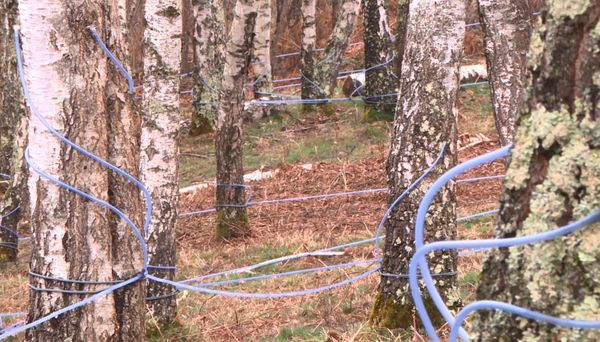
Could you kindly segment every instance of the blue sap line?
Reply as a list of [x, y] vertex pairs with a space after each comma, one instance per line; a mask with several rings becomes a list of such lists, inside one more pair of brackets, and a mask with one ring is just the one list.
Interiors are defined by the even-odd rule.
[[[415, 229], [415, 244], [417, 251], [424, 245], [424, 230], [427, 211], [437, 192], [447, 183], [456, 176], [473, 168], [506, 156], [512, 146], [507, 146], [498, 150], [488, 153], [465, 162], [454, 167], [436, 180], [427, 192], [420, 203], [416, 218]], [[425, 260], [419, 260], [415, 255], [411, 260], [409, 271], [410, 279], [409, 277], [410, 289], [415, 305], [429, 336], [434, 342], [438, 340], [433, 326], [425, 308], [425, 306], [419, 290], [417, 275], [417, 262], [426, 285], [428, 289], [435, 287]], [[440, 311], [443, 317], [452, 325], [453, 321], [452, 315], [448, 310], [444, 311], [440, 309], [440, 300], [443, 305], [443, 301], [439, 295], [432, 294], [432, 299]], [[466, 338], [466, 333], [463, 329], [461, 336]]]
[[151, 218], [152, 208], [152, 202], [150, 194], [147, 188], [139, 180], [103, 159], [91, 153], [69, 140], [50, 125], [35, 105], [31, 96], [26, 82], [21, 53], [21, 48], [20, 44], [19, 31], [18, 27], [14, 27], [14, 35], [17, 59], [17, 66], [23, 92], [27, 103], [35, 117], [41, 122], [44, 127], [61, 141], [81, 153], [129, 180], [139, 187], [143, 193], [146, 203], [146, 214], [144, 224], [144, 230], [147, 234]]

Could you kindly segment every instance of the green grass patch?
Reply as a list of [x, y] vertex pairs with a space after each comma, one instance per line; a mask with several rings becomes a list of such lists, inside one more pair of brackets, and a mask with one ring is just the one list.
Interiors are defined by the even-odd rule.
[[311, 326], [297, 326], [295, 327], [285, 327], [280, 329], [279, 333], [275, 338], [271, 339], [265, 339], [264, 341], [278, 342], [297, 341], [320, 341], [324, 340], [324, 335], [322, 329]]
[[[294, 163], [304, 163], [336, 160], [341, 158], [362, 159], [372, 155], [373, 148], [389, 142], [389, 122], [364, 122], [361, 117], [362, 107], [352, 103], [335, 105], [336, 116], [324, 121], [320, 113], [310, 112], [302, 115], [300, 106], [292, 106], [260, 120], [246, 124], [244, 128], [244, 144], [243, 148], [244, 168], [248, 172], [264, 167], [275, 168], [283, 164]], [[212, 179], [216, 173], [216, 163], [214, 155], [214, 143], [212, 134], [198, 137], [183, 137], [181, 150], [185, 152], [180, 159], [179, 173], [181, 186], [187, 186], [191, 184]]]
[[146, 340], [152, 342], [182, 340], [186, 340], [185, 336], [188, 336], [190, 333], [190, 327], [186, 326], [178, 321], [173, 322], [168, 324], [158, 323], [151, 318], [146, 319]]
[[461, 285], [469, 285], [467, 284], [475, 285], [478, 283], [479, 279], [479, 272], [477, 271], [466, 272], [461, 278], [460, 276], [459, 283]]
[[496, 134], [493, 117], [493, 109], [491, 101], [491, 88], [488, 86], [477, 86], [473, 87], [461, 88], [459, 92], [459, 111], [461, 115], [459, 119], [459, 131], [462, 133], [482, 133], [489, 137], [495, 136]]
[[481, 235], [487, 235], [493, 228], [496, 221], [497, 215], [489, 215], [486, 216], [475, 218], [460, 223], [465, 229], [474, 231]]

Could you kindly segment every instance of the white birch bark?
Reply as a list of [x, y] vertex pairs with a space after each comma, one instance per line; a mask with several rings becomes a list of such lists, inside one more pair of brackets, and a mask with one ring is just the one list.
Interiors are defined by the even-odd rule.
[[[141, 167], [142, 181], [150, 190], [153, 203], [153, 213], [147, 241], [151, 265], [162, 266], [175, 266], [176, 261], [175, 246], [175, 227], [177, 214], [178, 192], [177, 164], [179, 125], [179, 78], [181, 46], [181, 40], [176, 38], [181, 34], [182, 22], [179, 0], [146, 0], [145, 9], [146, 28], [145, 35], [143, 105], [141, 149]], [[161, 322], [168, 322], [174, 320], [176, 307], [175, 296], [168, 296], [174, 292], [173, 287], [151, 282], [148, 286], [148, 297], [166, 297], [148, 302], [151, 313], [155, 319]], [[150, 269], [153, 274], [169, 279], [174, 279], [174, 271]]]
[[[93, 24], [100, 30], [104, 29], [104, 20], [93, 13], [103, 13], [103, 1], [79, 1], [69, 4], [56, 0], [22, 0], [19, 4], [26, 78], [34, 105], [40, 109], [50, 124], [87, 149], [105, 159], [107, 155], [106, 121], [104, 94], [107, 77], [107, 64], [105, 56], [90, 36], [86, 26]], [[42, 275], [67, 279], [99, 281], [112, 281], [110, 231], [106, 229], [108, 212], [97, 205], [37, 177], [29, 185], [37, 190], [37, 203], [32, 222], [33, 232], [31, 270]], [[60, 179], [107, 201], [107, 171], [96, 163], [64, 146], [35, 119], [30, 124], [29, 135], [31, 157], [37, 166]], [[116, 330], [114, 297], [109, 295], [81, 309], [59, 317], [48, 323], [28, 331], [27, 339], [35, 341], [66, 340], [107, 340], [113, 338]], [[29, 322], [79, 300], [80, 296], [32, 290], [30, 294]], [[34, 287], [86, 290], [98, 290], [106, 285], [81, 285], [46, 280], [32, 275], [30, 283]], [[77, 5], [77, 13], [71, 11], [73, 5]]]
[[505, 145], [512, 143], [518, 117], [520, 113], [525, 88], [527, 68], [527, 53], [529, 48], [531, 29], [531, 10], [528, 1], [520, 0], [478, 0], [481, 20], [486, 35], [485, 40], [485, 50], [489, 77], [492, 90], [492, 96], [495, 122], [501, 144]]
[[[337, 83], [337, 73], [343, 54], [347, 47], [349, 39], [353, 31], [357, 15], [360, 8], [360, 0], [343, 0], [340, 6], [340, 13], [337, 18], [335, 26], [329, 38], [327, 46], [325, 47], [324, 56], [315, 63], [303, 63], [302, 98], [309, 99], [331, 97]], [[307, 28], [307, 38], [311, 32], [312, 29]]]
[[215, 125], [217, 116], [216, 111], [219, 93], [223, 71], [223, 55], [225, 40], [225, 13], [223, 0], [194, 0], [193, 5], [196, 19], [194, 36], [195, 42], [195, 57], [197, 69], [195, 77], [194, 94], [194, 100], [206, 104], [194, 107], [191, 130], [192, 136], [210, 132]]
[[219, 99], [218, 113], [215, 144], [217, 164], [217, 182], [216, 201], [218, 209], [217, 216], [216, 237], [222, 239], [249, 234], [249, 228], [246, 208], [242, 206], [245, 201], [245, 189], [240, 186], [243, 182], [243, 142], [242, 138], [243, 126], [243, 88], [248, 72], [256, 14], [254, 7], [254, 0], [238, 0], [235, 7], [230, 36], [227, 43], [221, 93]]
[[301, 0], [302, 23], [301, 44], [301, 59], [302, 61], [301, 70], [304, 75], [302, 81], [301, 90], [303, 98], [309, 98], [311, 95], [313, 86], [304, 79], [307, 78], [314, 78], [315, 58], [316, 58], [314, 50], [316, 49], [317, 38], [316, 25], [316, 0]]
[[[258, 0], [254, 2], [257, 13], [255, 25], [255, 35], [253, 41], [253, 57], [254, 87], [254, 94], [256, 99], [268, 100], [272, 97], [263, 93], [272, 93], [272, 87], [271, 46], [271, 0]], [[258, 119], [269, 115], [272, 105], [255, 105], [250, 108], [254, 119]]]
[[[500, 200], [499, 216], [493, 234], [495, 238], [502, 239], [545, 233], [581, 219], [597, 211], [600, 206], [600, 140], [599, 99], [597, 95], [600, 70], [600, 36], [596, 33], [600, 28], [600, 0], [583, 1], [551, 0], [542, 14], [543, 24], [536, 26], [528, 55], [530, 79], [523, 104], [524, 110], [519, 122]], [[545, 241], [509, 248], [493, 249], [486, 253], [477, 290], [477, 300], [496, 300], [560, 318], [591, 321], [600, 319], [600, 279], [599, 275], [600, 265], [600, 222], [594, 222], [564, 236]], [[473, 341], [593, 341], [598, 339], [598, 329], [572, 329], [523, 318], [501, 310], [480, 310], [472, 321]]]
[[[371, 321], [375, 325], [388, 328], [409, 328], [416, 311], [409, 290], [407, 274], [409, 262], [414, 252], [414, 223], [419, 204], [432, 181], [456, 164], [457, 112], [456, 103], [459, 84], [459, 68], [463, 50], [465, 6], [463, 0], [449, 0], [441, 2], [434, 0], [416, 0], [411, 2], [402, 73], [402, 79], [389, 157], [387, 162], [388, 184], [390, 191], [388, 202], [392, 202], [433, 163], [443, 146], [446, 145], [442, 159], [427, 179], [414, 189], [392, 212], [386, 224], [386, 235], [382, 267], [382, 276]], [[456, 236], [454, 183], [450, 183], [442, 189], [429, 210], [425, 235], [425, 241], [452, 240]], [[455, 272], [457, 264], [456, 251], [444, 251], [429, 257], [429, 263], [434, 273]], [[455, 291], [456, 275], [435, 277], [436, 285], [450, 306], [455, 308], [458, 303]], [[434, 321], [441, 324], [443, 320], [439, 315], [433, 317]]]
[[[393, 75], [394, 64], [393, 59], [393, 45], [387, 15], [386, 4], [384, 0], [362, 0], [363, 8], [364, 48], [365, 88], [362, 93], [369, 96], [394, 93], [398, 82]], [[384, 112], [391, 113], [395, 108], [395, 102], [386, 96], [377, 98], [365, 99], [367, 106], [380, 112]]]
[[[133, 99], [129, 93], [127, 80], [120, 72], [118, 68], [111, 63], [108, 72], [109, 76], [106, 91], [106, 105], [108, 116], [108, 138], [111, 144], [108, 153], [108, 160], [122, 170], [139, 179], [140, 169], [140, 140], [141, 126], [140, 113], [136, 110], [140, 106], [134, 106]], [[134, 70], [130, 51], [141, 46], [130, 44], [128, 40], [137, 35], [138, 41], [142, 39], [140, 30], [130, 31], [131, 25], [139, 25], [133, 12], [136, 6], [131, 0], [110, 0], [107, 5], [107, 21], [111, 28], [107, 30], [105, 42], [114, 55], [119, 59], [128, 70]], [[119, 339], [123, 341], [142, 341], [145, 334], [145, 282], [139, 281], [115, 293], [115, 300], [118, 304], [117, 309], [117, 321], [119, 328]], [[132, 277], [143, 268], [142, 255], [138, 240], [127, 223], [116, 215], [110, 215], [109, 222], [112, 232], [113, 274], [117, 279], [124, 280]], [[142, 205], [138, 187], [124, 177], [110, 171], [108, 183], [110, 203], [128, 215], [138, 227], [142, 228], [144, 208]]]

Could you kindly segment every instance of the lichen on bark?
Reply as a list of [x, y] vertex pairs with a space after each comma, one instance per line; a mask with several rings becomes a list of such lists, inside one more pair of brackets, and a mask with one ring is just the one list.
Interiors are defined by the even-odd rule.
[[523, 96], [526, 83], [527, 61], [527, 52], [529, 48], [531, 31], [531, 9], [528, 1], [518, 0], [478, 0], [481, 21], [485, 34], [485, 51], [491, 88], [494, 119], [500, 142], [503, 146], [512, 143], [518, 117], [522, 107]]
[[[442, 159], [427, 179], [420, 184], [392, 211], [385, 225], [386, 234], [382, 267], [382, 275], [375, 304], [370, 319], [372, 325], [390, 328], [408, 328], [413, 325], [415, 310], [409, 290], [407, 274], [409, 262], [414, 252], [414, 223], [419, 204], [434, 179], [456, 164], [456, 103], [459, 82], [458, 71], [462, 54], [462, 46], [464, 34], [464, 4], [462, 0], [453, 0], [440, 3], [433, 1], [420, 1], [411, 3], [399, 99], [387, 167], [390, 204], [433, 163], [443, 146], [445, 147]], [[428, 211], [425, 235], [426, 242], [451, 239], [456, 236], [454, 183], [450, 183], [441, 190]], [[437, 286], [446, 302], [453, 308], [460, 303], [456, 290], [456, 251], [439, 251], [428, 257], [432, 273], [448, 273], [434, 278]], [[442, 322], [439, 316], [432, 319], [437, 322]], [[425, 298], [427, 305], [431, 305], [429, 298]]]
[[223, 0], [194, 0], [192, 4], [195, 12], [195, 29], [194, 36], [195, 42], [194, 57], [196, 64], [196, 69], [194, 73], [194, 102], [200, 103], [193, 110], [190, 134], [198, 135], [212, 132], [216, 126], [217, 114], [217, 105], [223, 72], [224, 48], [226, 38], [225, 25], [225, 10]]
[[[549, 8], [542, 16], [544, 22], [533, 35], [533, 43], [529, 53], [530, 59], [531, 85], [527, 91], [526, 109], [520, 121], [501, 199], [500, 216], [494, 235], [498, 238], [529, 235], [551, 230], [583, 217], [600, 208], [600, 123], [597, 115], [600, 67], [600, 2], [555, 0], [548, 3]], [[492, 251], [486, 257], [477, 294], [478, 299], [491, 299], [503, 301], [547, 314], [573, 319], [600, 320], [600, 281], [597, 276], [600, 269], [600, 253], [597, 247], [600, 240], [600, 224], [596, 223], [564, 237], [541, 243]], [[500, 336], [508, 340], [536, 341], [541, 340], [591, 340], [597, 337], [597, 331], [566, 329], [521, 318], [501, 311], [483, 312], [476, 315], [474, 326], [477, 340], [484, 341]]]

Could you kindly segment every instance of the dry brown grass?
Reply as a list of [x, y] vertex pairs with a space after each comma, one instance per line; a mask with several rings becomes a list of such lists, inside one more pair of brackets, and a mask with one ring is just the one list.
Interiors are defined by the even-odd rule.
[[[373, 275], [360, 281], [322, 294], [296, 298], [269, 300], [239, 299], [183, 292], [179, 297], [179, 319], [185, 327], [160, 332], [153, 336], [154, 340], [223, 341], [287, 340], [296, 341], [381, 341], [422, 340], [417, 330], [406, 332], [376, 331], [365, 325], [379, 278]], [[242, 266], [281, 256], [303, 252], [352, 241], [372, 237], [377, 223], [385, 208], [385, 195], [377, 194], [331, 200], [250, 208], [254, 235], [244, 240], [221, 244], [211, 240], [213, 221], [211, 216], [181, 220], [179, 231], [180, 248], [179, 255], [180, 278], [184, 278]], [[325, 163], [317, 165], [312, 172], [297, 166], [290, 166], [274, 179], [254, 184], [257, 189], [257, 197], [281, 197], [318, 193], [324, 189], [330, 192], [346, 189], [359, 189], [384, 185], [383, 159], [372, 159], [354, 163]], [[226, 287], [221, 289], [250, 292], [277, 292], [297, 290], [326, 285], [359, 274], [367, 267], [358, 267], [353, 269], [290, 277]], [[26, 263], [5, 267], [0, 285], [0, 305], [4, 311], [21, 311], [26, 309]], [[499, 189], [498, 181], [475, 186], [459, 186], [459, 213], [462, 215], [492, 208], [496, 202], [494, 193]], [[313, 257], [268, 268], [257, 272], [277, 272], [371, 258], [373, 257], [373, 247], [369, 245], [346, 250], [341, 256]], [[460, 259], [461, 290], [467, 302], [471, 299], [480, 262], [480, 255], [474, 255]], [[480, 238], [488, 235], [491, 224], [490, 220], [460, 226], [459, 238]], [[182, 209], [207, 205], [212, 194], [208, 191], [182, 200]], [[461, 159], [495, 148], [493, 143], [463, 152]], [[470, 175], [497, 174], [500, 164], [473, 171]]]
[[[412, 331], [396, 332], [372, 329], [365, 325], [379, 279], [375, 274], [365, 279], [322, 294], [303, 297], [272, 300], [249, 300], [182, 292], [178, 298], [178, 317], [183, 326], [154, 333], [149, 340], [185, 341], [420, 341], [425, 339], [415, 327]], [[247, 265], [281, 256], [319, 249], [343, 243], [372, 237], [386, 206], [385, 194], [367, 195], [316, 201], [252, 207], [249, 212], [254, 234], [243, 240], [220, 243], [211, 240], [215, 217], [211, 215], [180, 220], [178, 228], [179, 258], [179, 277], [184, 278]], [[373, 146], [374, 155], [358, 160], [343, 158], [334, 161], [313, 163], [312, 171], [297, 165], [282, 165], [282, 171], [275, 178], [253, 183], [255, 199], [278, 198], [371, 188], [386, 187], [384, 165], [386, 145]], [[333, 283], [358, 274], [367, 268], [357, 268], [229, 286], [222, 289], [249, 292], [277, 292], [299, 290]], [[459, 129], [461, 133], [483, 133], [495, 141], [486, 87], [479, 90], [461, 90]], [[20, 254], [20, 264], [1, 266], [0, 289], [0, 312], [25, 311], [27, 303], [27, 247]], [[501, 183], [493, 181], [458, 186], [458, 216], [495, 208]], [[312, 257], [255, 271], [269, 273], [372, 258], [374, 248], [370, 245], [350, 249], [337, 256]], [[480, 254], [461, 258], [459, 265], [460, 290], [466, 303], [472, 299], [481, 262]], [[459, 238], [487, 238], [493, 224], [493, 217], [459, 225]], [[180, 211], [208, 208], [213, 205], [213, 189], [207, 189], [192, 196], [183, 196]], [[497, 147], [497, 143], [484, 143], [462, 151], [459, 159], [464, 160]], [[494, 163], [469, 172], [465, 177], [498, 174], [504, 172], [502, 163]], [[317, 125], [314, 129], [317, 134], [331, 134], [331, 130]]]
[[[369, 313], [373, 295], [379, 279], [374, 275], [356, 283], [326, 293], [299, 298], [268, 300], [246, 300], [194, 295], [184, 296], [179, 306], [183, 317], [204, 340], [268, 340], [369, 341], [419, 340], [418, 331], [400, 333], [375, 331], [364, 325]], [[279, 256], [313, 250], [350, 241], [372, 237], [376, 226], [385, 208], [385, 195], [367, 195], [367, 196], [293, 204], [283, 204], [249, 209], [255, 235], [245, 240], [222, 244], [211, 240], [213, 221], [211, 217], [193, 219], [189, 222], [182, 221], [180, 228], [181, 243], [186, 246], [180, 256], [184, 274], [201, 274], [245, 265]], [[256, 184], [258, 196], [268, 198], [318, 193], [319, 188], [331, 192], [344, 189], [344, 178], [348, 189], [359, 189], [384, 185], [383, 160], [371, 159], [350, 164], [338, 163], [319, 164], [315, 171], [307, 171], [298, 166], [291, 166], [274, 179]], [[281, 279], [229, 288], [233, 290], [277, 292], [320, 286], [348, 278], [364, 269]], [[459, 216], [491, 209], [496, 206], [499, 181], [459, 186]], [[311, 258], [270, 268], [269, 272], [311, 267], [373, 257], [372, 246], [363, 246], [346, 251], [343, 256]], [[460, 259], [461, 292], [467, 303], [471, 300], [481, 261], [481, 255], [473, 255]], [[489, 218], [460, 225], [459, 238], [480, 238], [489, 236], [493, 220]], [[496, 163], [472, 171], [464, 177], [497, 174], [502, 172], [503, 164]], [[497, 144], [487, 143], [463, 152], [462, 160], [495, 148]], [[207, 194], [201, 193], [185, 201], [184, 205], [210, 207]], [[202, 313], [195, 312], [200, 306]]]

